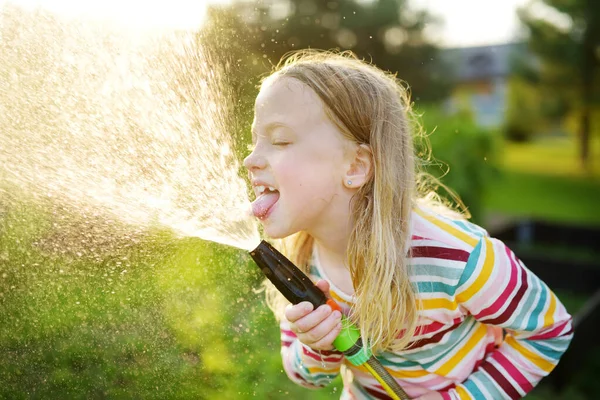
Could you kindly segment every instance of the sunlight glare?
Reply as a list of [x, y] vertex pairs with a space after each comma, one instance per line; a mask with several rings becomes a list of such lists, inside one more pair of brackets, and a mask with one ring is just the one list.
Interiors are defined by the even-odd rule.
[[69, 17], [82, 17], [109, 20], [132, 27], [147, 28], [163, 28], [193, 30], [198, 29], [204, 21], [208, 1], [202, 0], [179, 0], [159, 1], [123, 0], [83, 1], [79, 0], [0, 0], [0, 9], [6, 4], [13, 4], [30, 9], [41, 8]]

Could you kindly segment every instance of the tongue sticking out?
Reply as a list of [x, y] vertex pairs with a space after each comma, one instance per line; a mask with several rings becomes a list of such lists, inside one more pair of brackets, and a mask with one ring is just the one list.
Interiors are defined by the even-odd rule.
[[273, 192], [266, 192], [258, 197], [252, 204], [252, 211], [255, 217], [260, 219], [264, 218], [267, 213], [270, 209], [278, 200], [280, 196], [278, 191]]

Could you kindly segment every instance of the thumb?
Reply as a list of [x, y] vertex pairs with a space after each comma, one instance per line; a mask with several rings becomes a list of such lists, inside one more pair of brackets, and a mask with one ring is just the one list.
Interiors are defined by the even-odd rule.
[[330, 284], [326, 281], [321, 279], [314, 284], [325, 294], [325, 296], [328, 298], [327, 303], [330, 306], [332, 310], [337, 310], [341, 312], [342, 312], [342, 310], [340, 306], [332, 299], [329, 293], [330, 289]]
[[330, 285], [329, 284], [326, 280], [320, 279], [315, 284], [328, 298], [330, 297], [329, 293], [330, 289]]

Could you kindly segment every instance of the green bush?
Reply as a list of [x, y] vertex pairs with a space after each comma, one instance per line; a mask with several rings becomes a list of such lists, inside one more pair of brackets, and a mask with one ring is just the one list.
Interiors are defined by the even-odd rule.
[[[442, 184], [457, 194], [472, 215], [473, 222], [482, 222], [483, 197], [487, 187], [498, 172], [494, 166], [498, 142], [496, 133], [476, 125], [472, 117], [466, 112], [457, 113], [452, 115], [445, 114], [439, 107], [426, 106], [416, 108], [422, 128], [423, 135], [418, 135], [416, 139], [416, 147], [419, 155], [423, 160], [423, 169], [427, 172], [440, 180]], [[447, 191], [441, 187], [437, 189], [440, 195], [448, 200], [453, 201]]]

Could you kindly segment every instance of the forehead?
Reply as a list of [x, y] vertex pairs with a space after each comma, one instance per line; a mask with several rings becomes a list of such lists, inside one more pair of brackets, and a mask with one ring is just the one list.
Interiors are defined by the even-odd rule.
[[326, 116], [322, 102], [316, 93], [308, 86], [296, 79], [284, 77], [275, 77], [277, 78], [267, 80], [263, 84], [255, 102], [255, 124], [267, 124], [273, 122], [280, 122], [292, 125], [303, 124], [309, 124], [322, 121]]

